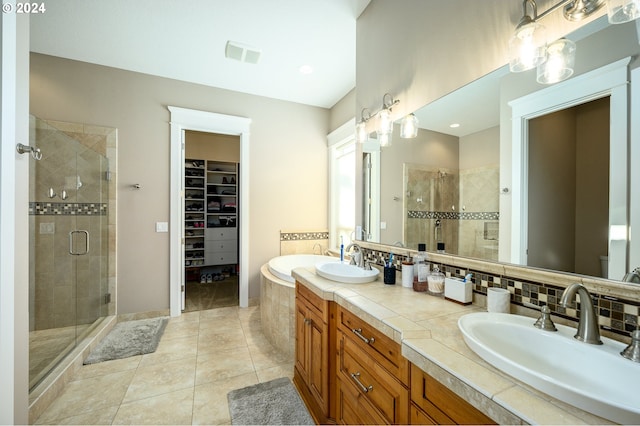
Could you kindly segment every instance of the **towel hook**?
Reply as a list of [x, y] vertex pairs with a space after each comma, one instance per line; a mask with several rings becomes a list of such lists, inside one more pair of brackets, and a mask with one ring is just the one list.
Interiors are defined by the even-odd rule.
[[41, 149], [19, 143], [16, 146], [16, 151], [20, 154], [30, 153], [33, 159], [37, 160], [41, 160], [42, 156]]

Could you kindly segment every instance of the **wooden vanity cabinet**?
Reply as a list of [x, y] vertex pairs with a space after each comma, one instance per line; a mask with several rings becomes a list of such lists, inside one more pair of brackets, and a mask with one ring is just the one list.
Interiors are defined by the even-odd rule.
[[296, 330], [294, 376], [294, 382], [316, 423], [321, 424], [328, 424], [335, 423], [335, 333], [335, 305], [331, 302], [322, 299], [304, 286], [296, 282], [296, 298], [295, 321]]
[[337, 306], [338, 339], [336, 409], [336, 422], [344, 424], [407, 424], [409, 420], [409, 362], [400, 354], [400, 345], [360, 319], [347, 310]]
[[452, 391], [416, 366], [411, 363], [411, 395], [410, 420], [412, 424], [494, 424], [496, 423]]

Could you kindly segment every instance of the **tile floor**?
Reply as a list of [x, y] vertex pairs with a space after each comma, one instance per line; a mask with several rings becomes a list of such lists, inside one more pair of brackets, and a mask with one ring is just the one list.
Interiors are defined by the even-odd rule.
[[171, 318], [155, 353], [85, 366], [67, 386], [64, 392], [37, 420], [38, 424], [230, 424], [227, 399], [228, 391], [284, 376], [292, 378], [293, 372], [293, 361], [280, 353], [267, 341], [261, 330], [259, 306], [246, 308], [230, 307], [185, 313], [177, 318]]

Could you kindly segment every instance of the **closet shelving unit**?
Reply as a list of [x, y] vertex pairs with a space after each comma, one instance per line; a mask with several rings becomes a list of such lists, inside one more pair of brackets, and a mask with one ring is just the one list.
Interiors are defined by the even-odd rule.
[[206, 267], [236, 273], [238, 258], [237, 226], [238, 222], [238, 163], [196, 159], [185, 159], [185, 170], [184, 216], [185, 224], [185, 267], [188, 280], [199, 280], [201, 268]]
[[185, 212], [184, 216], [185, 220], [185, 267], [195, 269], [204, 265], [205, 237], [205, 225], [206, 221], [205, 212], [205, 195], [206, 187], [205, 160], [187, 159], [185, 162], [185, 200], [184, 204]]

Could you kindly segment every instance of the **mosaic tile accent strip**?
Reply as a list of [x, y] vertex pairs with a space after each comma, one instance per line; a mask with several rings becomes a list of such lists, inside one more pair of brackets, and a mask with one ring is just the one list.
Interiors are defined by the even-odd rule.
[[29, 202], [29, 215], [65, 215], [88, 216], [93, 216], [97, 215], [102, 216], [107, 215], [108, 207], [108, 203], [63, 203], [41, 202]]
[[456, 212], [424, 211], [418, 211], [412, 210], [407, 212], [407, 217], [410, 219], [439, 219], [462, 220], [499, 220], [499, 212]]
[[[486, 296], [488, 287], [497, 287], [508, 289], [511, 293], [511, 303], [526, 307], [547, 305], [550, 309], [552, 314], [573, 321], [578, 321], [580, 309], [580, 304], [574, 301], [569, 307], [564, 307], [559, 304], [564, 288], [558, 286], [515, 279], [507, 276], [494, 275], [450, 265], [431, 262], [443, 273], [448, 276], [462, 278], [469, 273], [472, 273], [473, 291]], [[594, 307], [599, 317], [600, 328], [627, 337], [640, 325], [640, 303], [632, 301], [595, 293], [591, 293]], [[383, 265], [389, 256], [388, 252], [363, 248], [366, 260], [378, 265]], [[394, 266], [399, 269], [408, 256], [394, 255]]]
[[311, 240], [329, 239], [329, 232], [311, 232], [289, 233], [284, 233], [280, 232], [280, 240], [283, 241]]

